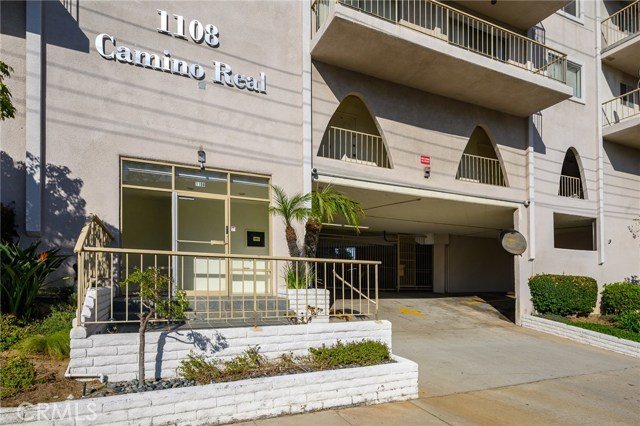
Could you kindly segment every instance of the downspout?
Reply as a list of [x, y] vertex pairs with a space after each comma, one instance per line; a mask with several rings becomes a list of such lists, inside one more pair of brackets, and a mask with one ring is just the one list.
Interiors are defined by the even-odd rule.
[[26, 0], [26, 74], [25, 78], [26, 98], [25, 124], [26, 128], [25, 155], [25, 230], [27, 235], [38, 238], [41, 234], [42, 190], [42, 180], [44, 171], [42, 149], [42, 111], [44, 103], [42, 97], [42, 82], [44, 70], [43, 63], [43, 39], [42, 4], [41, 0]]
[[601, 109], [602, 102], [601, 98], [600, 81], [600, 76], [602, 72], [601, 51], [601, 11], [600, 2], [594, 2], [596, 22], [595, 41], [595, 55], [596, 63], [595, 82], [596, 122], [597, 164], [597, 201], [598, 205], [597, 224], [597, 241], [599, 265], [603, 265], [605, 261], [605, 237], [604, 212], [605, 208], [604, 203], [604, 154], [602, 134], [603, 119]]
[[313, 167], [312, 130], [312, 63], [310, 53], [310, 44], [312, 32], [312, 27], [311, 23], [312, 19], [311, 4], [311, 0], [302, 4], [302, 107], [302, 135], [303, 173], [302, 177], [303, 193], [310, 193], [312, 190], [312, 171]]

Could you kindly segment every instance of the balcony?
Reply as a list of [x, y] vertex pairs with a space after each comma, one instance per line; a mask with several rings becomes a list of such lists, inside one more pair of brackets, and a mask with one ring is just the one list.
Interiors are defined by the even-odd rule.
[[458, 1], [454, 0], [456, 4], [473, 11], [479, 14], [522, 30], [526, 30], [534, 26], [568, 4], [571, 0], [544, 0], [546, 1], [534, 0], [499, 1], [495, 4], [489, 1], [467, 0]]
[[602, 59], [605, 63], [630, 75], [637, 76], [640, 70], [640, 0], [638, 0], [602, 21], [602, 34], [603, 42]]
[[638, 148], [640, 148], [640, 88], [604, 103], [602, 107], [603, 117], [603, 138], [609, 141]]
[[315, 60], [428, 92], [521, 117], [525, 117], [572, 97], [572, 89], [566, 85], [566, 55], [528, 38], [432, 0], [316, 0], [312, 5], [315, 33], [311, 45], [311, 56]]
[[558, 194], [560, 196], [573, 198], [584, 199], [584, 195], [582, 187], [582, 182], [580, 178], [566, 175], [560, 175], [560, 182]]
[[383, 139], [378, 135], [374, 135], [341, 128], [333, 126], [328, 127], [318, 152], [319, 157], [329, 158], [344, 161], [351, 163], [366, 165], [385, 168], [391, 168], [389, 157]]
[[463, 154], [456, 175], [456, 179], [462, 181], [479, 183], [497, 186], [506, 186], [506, 182], [503, 175], [500, 161], [496, 159], [468, 154]]

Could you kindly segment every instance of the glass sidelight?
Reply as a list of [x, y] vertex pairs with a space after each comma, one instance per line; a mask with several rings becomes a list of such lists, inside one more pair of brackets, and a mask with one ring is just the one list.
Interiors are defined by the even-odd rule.
[[[176, 212], [176, 251], [183, 252], [214, 253], [226, 254], [228, 242], [227, 236], [226, 199], [214, 199], [185, 196], [177, 194]], [[227, 289], [227, 267], [226, 260], [221, 258], [207, 258], [195, 256], [181, 256], [178, 260], [176, 280], [182, 283], [182, 288], [187, 291], [226, 293]]]

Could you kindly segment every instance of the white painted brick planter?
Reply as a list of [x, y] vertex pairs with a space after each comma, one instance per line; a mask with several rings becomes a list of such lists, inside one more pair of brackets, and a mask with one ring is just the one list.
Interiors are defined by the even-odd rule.
[[[253, 345], [259, 345], [261, 353], [268, 357], [276, 357], [283, 353], [306, 354], [310, 347], [319, 347], [323, 344], [332, 345], [339, 340], [345, 343], [367, 339], [381, 341], [391, 347], [391, 323], [387, 321], [353, 321], [341, 323], [322, 323], [314, 321], [305, 325], [284, 325], [263, 327], [256, 329], [248, 327], [216, 329], [181, 330], [173, 332], [150, 332], [146, 333], [145, 358], [146, 374], [148, 378], [173, 378], [177, 376], [177, 369], [190, 352], [219, 357], [225, 359], [241, 354]], [[71, 355], [69, 370], [71, 374], [102, 374], [107, 376], [110, 381], [122, 381], [136, 379], [137, 373], [138, 333], [108, 334], [97, 334], [82, 338], [76, 338], [72, 329], [71, 338]]]
[[554, 335], [619, 353], [630, 356], [640, 358], [640, 343], [627, 340], [572, 326], [558, 322], [534, 316], [526, 315], [522, 317], [521, 326]]
[[0, 408], [0, 424], [5, 425], [122, 425], [193, 425], [220, 424], [360, 404], [376, 404], [418, 398], [418, 366], [414, 362], [394, 356], [395, 363], [366, 367], [306, 373], [157, 391], [37, 405], [26, 409]]

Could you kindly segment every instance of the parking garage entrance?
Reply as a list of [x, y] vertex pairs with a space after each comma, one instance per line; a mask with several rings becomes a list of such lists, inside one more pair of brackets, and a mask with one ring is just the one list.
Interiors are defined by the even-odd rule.
[[[323, 225], [317, 256], [327, 258], [382, 261], [378, 279], [380, 291], [403, 291], [410, 290], [440, 293], [513, 292], [515, 287], [514, 257], [503, 249], [500, 242], [501, 230], [514, 228], [514, 212], [519, 206], [515, 203], [438, 193], [426, 190], [393, 187], [386, 191], [368, 183], [359, 187], [352, 181], [350, 185], [331, 182], [337, 190], [360, 202], [367, 216], [362, 220], [360, 234], [352, 228], [339, 223]], [[348, 279], [356, 279], [360, 271], [344, 271]]]

